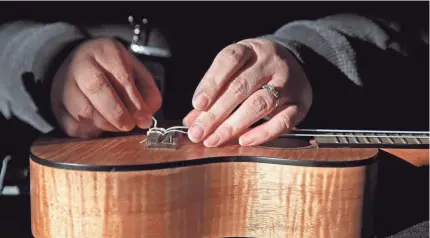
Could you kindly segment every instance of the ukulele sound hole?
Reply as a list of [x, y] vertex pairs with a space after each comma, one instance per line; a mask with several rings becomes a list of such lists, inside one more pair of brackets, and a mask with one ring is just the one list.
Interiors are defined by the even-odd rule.
[[311, 138], [302, 137], [302, 138], [281, 137], [280, 137], [276, 139], [260, 145], [260, 147], [264, 147], [276, 149], [301, 149], [314, 147], [314, 144], [311, 143]]

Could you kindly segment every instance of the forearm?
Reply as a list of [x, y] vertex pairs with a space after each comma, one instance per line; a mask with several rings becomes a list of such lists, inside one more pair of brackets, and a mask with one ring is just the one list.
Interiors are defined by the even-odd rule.
[[52, 68], [57, 66], [64, 58], [64, 50], [77, 43], [85, 38], [82, 32], [76, 27], [66, 23], [43, 24], [32, 22], [26, 22], [25, 21], [8, 23], [0, 27], [0, 71], [2, 75], [0, 82], [0, 111], [7, 120], [14, 116], [40, 131], [44, 133], [48, 132], [53, 129], [53, 126], [41, 112], [41, 107], [47, 107], [46, 102], [50, 102], [45, 100], [43, 105], [39, 105], [34, 95], [42, 95], [49, 99], [49, 77], [52, 77]]
[[314, 99], [312, 109], [315, 121], [318, 126], [331, 127], [351, 127], [354, 123], [364, 127], [371, 124], [379, 126], [384, 125], [384, 120], [397, 115], [399, 111], [411, 111], [411, 106], [415, 103], [423, 103], [422, 99], [427, 95], [423, 89], [428, 87], [428, 42], [425, 36], [394, 22], [386, 21], [377, 21], [357, 15], [346, 15], [332, 16], [316, 20], [297, 21], [286, 24], [274, 33], [262, 37], [273, 40], [290, 49], [301, 63], [311, 83], [314, 94]]
[[[9, 23], [0, 27], [0, 71], [2, 75], [0, 82], [0, 109], [3, 116], [8, 120], [14, 116], [43, 133], [53, 130], [55, 121], [50, 114], [50, 82], [58, 68], [74, 47], [89, 38], [107, 37], [121, 39], [124, 44], [128, 44], [132, 38], [132, 29], [125, 25], [103, 25], [91, 28], [86, 28], [81, 31], [77, 26], [61, 22], [50, 24], [43, 24], [35, 22], [26, 22], [22, 21]], [[163, 35], [156, 28], [149, 38], [148, 45], [163, 48], [169, 50], [167, 42]], [[164, 73], [157, 68], [152, 70], [156, 80], [164, 80]], [[159, 77], [162, 72], [162, 79]], [[146, 65], [151, 69], [150, 65]]]
[[332, 65], [341, 71], [346, 77], [357, 85], [362, 85], [362, 80], [359, 75], [356, 63], [356, 49], [351, 41], [351, 37], [368, 42], [382, 50], [386, 50], [389, 37], [387, 33], [378, 25], [374, 22], [366, 18], [355, 15], [340, 15], [314, 20], [304, 20], [292, 22], [283, 26], [273, 34], [264, 37], [278, 42], [291, 50], [302, 63], [307, 71], [311, 71], [315, 69], [307, 67], [315, 57], [322, 57]]

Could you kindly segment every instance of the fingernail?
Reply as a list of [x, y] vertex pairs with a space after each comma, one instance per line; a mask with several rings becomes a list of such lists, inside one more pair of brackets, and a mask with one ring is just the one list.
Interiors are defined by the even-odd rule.
[[220, 141], [220, 137], [216, 134], [215, 134], [211, 136], [204, 142], [204, 145], [208, 147], [212, 147], [216, 146], [219, 142]]
[[152, 123], [152, 118], [145, 115], [142, 115], [142, 112], [136, 112], [134, 116], [136, 124], [140, 127], [140, 128], [145, 129], [150, 127]]
[[202, 110], [205, 109], [209, 102], [209, 100], [208, 96], [202, 93], [203, 94], [199, 94], [194, 98], [193, 103], [194, 108], [198, 110]]
[[121, 129], [124, 131], [131, 131], [135, 126], [135, 124], [133, 123], [128, 123], [124, 125], [123, 125]]
[[247, 146], [252, 144], [255, 140], [253, 138], [245, 137], [246, 138], [240, 137], [239, 140], [239, 144], [243, 146]]
[[186, 122], [185, 118], [182, 123], [184, 127], [185, 126], [188, 127], [190, 125]]
[[124, 131], [130, 131], [136, 126], [135, 122], [132, 117], [131, 115], [124, 115], [123, 120], [122, 119], [123, 125], [121, 126], [121, 130]]
[[188, 119], [188, 114], [182, 121], [183, 125], [188, 127], [189, 125], [189, 123], [187, 123]]
[[150, 128], [152, 124], [152, 118], [148, 117], [147, 117], [143, 119], [143, 124], [142, 124], [144, 129]]
[[198, 142], [203, 136], [204, 132], [204, 128], [200, 125], [196, 124], [189, 129], [189, 133], [191, 138], [194, 142]]

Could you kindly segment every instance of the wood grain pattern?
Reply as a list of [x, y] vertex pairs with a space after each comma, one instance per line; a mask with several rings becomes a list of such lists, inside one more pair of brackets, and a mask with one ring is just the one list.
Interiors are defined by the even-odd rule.
[[[243, 147], [233, 144], [218, 148], [209, 148], [191, 143], [186, 138], [178, 151], [163, 151], [145, 150], [140, 142], [144, 135], [97, 139], [88, 141], [75, 139], [57, 140], [40, 140], [32, 147], [31, 178], [32, 231], [36, 238], [127, 237], [226, 237], [230, 236], [277, 237], [370, 237], [373, 230], [372, 223], [374, 180], [377, 165], [374, 160], [378, 149], [332, 149], [328, 148], [284, 149]], [[134, 170], [126, 166], [164, 164], [176, 161], [183, 162], [158, 168]], [[112, 169], [105, 171], [89, 171], [104, 166]], [[262, 157], [258, 162], [245, 160]], [[42, 165], [41, 161], [51, 161], [49, 165]], [[206, 159], [204, 163], [189, 163]], [[229, 159], [220, 161], [221, 156]], [[64, 168], [54, 168], [61, 164]], [[125, 166], [126, 170], [117, 170]], [[324, 162], [319, 164], [311, 162]]]
[[[31, 151], [32, 155], [56, 163], [83, 164], [96, 166], [97, 165], [127, 165], [150, 164], [165, 163], [177, 161], [185, 161], [203, 158], [207, 158], [227, 156], [251, 156], [256, 157], [261, 156], [270, 158], [285, 159], [291, 159], [299, 161], [319, 161], [326, 162], [330, 161], [334, 162], [357, 161], [373, 158], [378, 151], [374, 148], [345, 148], [341, 149], [337, 148], [283, 149], [255, 147], [243, 147], [234, 142], [224, 146], [216, 148], [208, 148], [200, 144], [195, 144], [191, 142], [183, 135], [180, 150], [165, 150], [161, 151], [153, 150], [146, 150], [143, 144], [138, 143], [146, 137], [143, 135], [134, 135], [129, 136], [110, 138], [103, 138], [90, 140], [74, 139], [64, 139], [56, 140], [49, 138], [42, 139], [38, 141], [32, 146]], [[282, 141], [286, 144], [296, 141], [293, 139], [285, 139]]]
[[382, 148], [380, 149], [403, 160], [417, 167], [426, 166], [424, 165], [429, 165], [430, 161], [429, 160], [429, 149], [404, 149], [386, 148]]
[[366, 186], [372, 186], [365, 184], [368, 167], [354, 167], [341, 169], [286, 166], [249, 163], [214, 164], [191, 167], [140, 172], [94, 172], [70, 171], [66, 173], [62, 170], [43, 166], [31, 162], [32, 178], [32, 229], [35, 237], [131, 237], [215, 237], [238, 236], [267, 237], [360, 237], [363, 224], [363, 212], [372, 213], [371, 206], [364, 207]]

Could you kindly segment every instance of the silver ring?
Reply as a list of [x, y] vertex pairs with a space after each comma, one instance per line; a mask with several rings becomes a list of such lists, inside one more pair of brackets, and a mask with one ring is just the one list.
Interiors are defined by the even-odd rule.
[[275, 89], [274, 85], [270, 84], [267, 84], [262, 86], [263, 87], [261, 88], [266, 90], [276, 98], [276, 106], [278, 106], [279, 102], [279, 97], [280, 93]]

